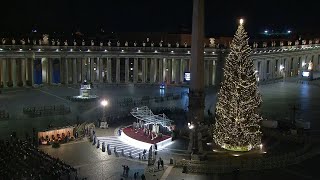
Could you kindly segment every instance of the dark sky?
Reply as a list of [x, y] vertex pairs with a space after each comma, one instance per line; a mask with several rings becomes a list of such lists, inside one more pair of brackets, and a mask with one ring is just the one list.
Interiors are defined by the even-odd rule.
[[[19, 32], [23, 33], [31, 31], [32, 27], [37, 27], [38, 31], [43, 32], [62, 32], [60, 31], [70, 32], [79, 29], [83, 32], [97, 32], [102, 26], [106, 31], [143, 32], [156, 32], [163, 31], [176, 32], [182, 27], [191, 28], [192, 0], [10, 0], [5, 3], [1, 0], [1, 8], [0, 15], [1, 19], [0, 32]], [[236, 26], [236, 20], [240, 17], [246, 18], [246, 26], [250, 34], [261, 32], [265, 29], [286, 29], [290, 28], [292, 31], [317, 32], [320, 30], [320, 2], [317, 0], [293, 0], [289, 1], [285, 0], [257, 0], [253, 1], [235, 0], [205, 0], [205, 10], [206, 34], [233, 34]]]

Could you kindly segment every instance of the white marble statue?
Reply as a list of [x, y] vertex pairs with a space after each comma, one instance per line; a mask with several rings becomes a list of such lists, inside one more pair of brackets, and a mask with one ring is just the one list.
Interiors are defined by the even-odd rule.
[[100, 46], [103, 46], [103, 42], [100, 42]]
[[26, 40], [22, 39], [20, 41], [22, 45], [25, 45], [25, 41]]
[[134, 47], [138, 46], [137, 45], [136, 41], [135, 43], [134, 41]]
[[284, 42], [282, 41], [280, 41], [280, 46], [284, 46]]
[[171, 45], [171, 44], [169, 43], [167, 44], [170, 49]]
[[33, 45], [36, 45], [36, 40], [33, 40]]
[[187, 48], [188, 46], [187, 42], [184, 42], [184, 47]]
[[117, 46], [119, 47], [120, 46], [120, 42], [118, 40], [117, 42]]
[[302, 40], [302, 45], [306, 45], [306, 40]]
[[30, 40], [29, 37], [27, 41], [28, 43], [29, 44], [30, 44]]
[[42, 40], [42, 44], [47, 45], [49, 45], [49, 35], [48, 34], [44, 34]]
[[176, 46], [178, 49], [180, 45], [177, 41]]
[[94, 42], [95, 41], [91, 40], [91, 46], [94, 46]]
[[75, 47], [77, 44], [77, 43], [74, 39], [73, 44]]
[[60, 40], [57, 40], [57, 46], [60, 46]]
[[52, 46], [55, 46], [55, 42], [53, 38], [51, 42]]
[[6, 42], [5, 38], [2, 38], [2, 44], [4, 45]]
[[68, 43], [66, 39], [64, 42], [65, 47], [66, 46], [68, 46]]
[[144, 48], [146, 45], [146, 43], [144, 42], [142, 44]]
[[263, 42], [263, 46], [264, 48], [267, 47], [267, 42]]
[[291, 46], [292, 44], [292, 42], [290, 41], [288, 41], [288, 46]]
[[309, 40], [309, 41], [310, 46], [313, 42], [312, 40]]
[[111, 47], [111, 41], [109, 40], [108, 42], [108, 46]]
[[82, 40], [82, 46], [85, 46], [85, 42], [86, 41]]
[[209, 47], [215, 47], [215, 38], [209, 38]]
[[42, 45], [42, 40], [40, 38], [38, 41], [39, 45]]
[[299, 41], [297, 39], [295, 42], [295, 45], [299, 45]]
[[12, 39], [12, 45], [15, 45], [16, 42], [15, 39]]
[[159, 43], [159, 47], [162, 47], [163, 45], [161, 40]]
[[154, 47], [154, 43], [152, 41], [151, 43], [151, 47]]
[[126, 41], [125, 44], [126, 47], [128, 47], [128, 41]]

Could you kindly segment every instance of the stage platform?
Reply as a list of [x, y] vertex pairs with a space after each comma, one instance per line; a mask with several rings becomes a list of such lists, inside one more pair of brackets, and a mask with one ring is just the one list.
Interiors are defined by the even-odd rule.
[[122, 132], [120, 138], [122, 141], [133, 146], [137, 148], [149, 150], [150, 146], [157, 144], [157, 146], [158, 150], [162, 149], [172, 143], [171, 137], [166, 135], [162, 135], [161, 139], [160, 137], [151, 140], [151, 136], [149, 136], [145, 135], [142, 129], [138, 130], [133, 130], [131, 125], [127, 127], [122, 129]]

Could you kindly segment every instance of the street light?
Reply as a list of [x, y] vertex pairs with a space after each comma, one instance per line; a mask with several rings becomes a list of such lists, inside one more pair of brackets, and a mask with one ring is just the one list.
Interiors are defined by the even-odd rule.
[[103, 116], [101, 122], [100, 127], [108, 128], [108, 124], [106, 120], [105, 108], [108, 104], [108, 101], [104, 99], [101, 101], [101, 105], [103, 106]]
[[101, 101], [101, 105], [104, 107], [108, 105], [108, 101], [104, 99], [104, 100]]

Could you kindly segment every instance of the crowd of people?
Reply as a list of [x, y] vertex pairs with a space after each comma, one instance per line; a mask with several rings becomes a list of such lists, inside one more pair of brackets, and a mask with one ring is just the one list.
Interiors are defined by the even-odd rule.
[[65, 133], [59, 134], [55, 134], [57, 135], [52, 134], [50, 138], [47, 134], [44, 138], [43, 135], [40, 139], [39, 137], [39, 144], [42, 145], [40, 144], [44, 145], [48, 144], [49, 145], [54, 142], [64, 143], [68, 142], [76, 137], [77, 133], [76, 133], [75, 137], [71, 136], [70, 132], [68, 131], [66, 135]]
[[19, 179], [33, 180], [60, 179], [75, 179], [77, 176], [77, 170], [70, 166], [66, 164], [60, 160], [50, 156], [47, 154], [39, 150], [34, 146], [28, 142], [17, 139], [12, 139], [6, 141], [0, 140], [0, 179], [14, 180]]

